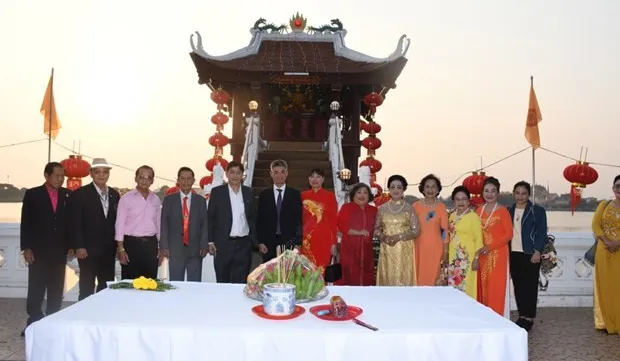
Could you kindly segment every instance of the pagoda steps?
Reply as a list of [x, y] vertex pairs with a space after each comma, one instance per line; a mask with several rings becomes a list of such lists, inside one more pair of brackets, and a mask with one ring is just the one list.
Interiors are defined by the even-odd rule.
[[[311, 161], [315, 161], [322, 162], [329, 161], [329, 155], [327, 151], [319, 150], [294, 150], [295, 154], [295, 160]], [[290, 155], [291, 150], [273, 150], [269, 149], [271, 150], [266, 150], [260, 153], [259, 158], [261, 160], [267, 160], [271, 161], [279, 159], [284, 159]]]
[[[309, 188], [308, 177], [307, 175], [301, 176], [291, 177], [290, 174], [287, 180], [287, 185], [291, 187], [295, 188], [301, 191]], [[255, 189], [258, 188], [264, 189], [265, 188], [271, 187], [273, 183], [270, 177], [264, 177], [258, 178], [254, 177], [253, 186]], [[325, 188], [333, 188], [333, 180], [331, 176], [328, 177], [326, 173], [324, 184]]]
[[323, 147], [324, 143], [322, 142], [304, 142], [282, 141], [269, 141], [268, 150], [273, 151], [326, 151]]
[[333, 175], [331, 169], [328, 152], [323, 149], [323, 143], [319, 142], [299, 142], [277, 141], [270, 141], [268, 149], [260, 152], [254, 168], [254, 176], [252, 184], [254, 192], [256, 198], [263, 189], [272, 187], [272, 181], [270, 175], [270, 166], [273, 161], [279, 159], [285, 160], [288, 165], [288, 173], [287, 186], [303, 191], [309, 189], [308, 176], [310, 169], [315, 168], [321, 168], [325, 173], [325, 177], [324, 188], [333, 191]]

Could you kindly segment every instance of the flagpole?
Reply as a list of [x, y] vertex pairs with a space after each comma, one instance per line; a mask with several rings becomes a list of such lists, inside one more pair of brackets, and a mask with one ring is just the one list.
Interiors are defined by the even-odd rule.
[[53, 114], [52, 114], [54, 107], [53, 91], [54, 73], [54, 68], [52, 68], [51, 73], [51, 78], [50, 85], [51, 83], [50, 100], [50, 105], [48, 121], [48, 163], [51, 162], [51, 156], [52, 134], [52, 120]]
[[[536, 202], [535, 196], [536, 178], [536, 162], [535, 151], [536, 151], [535, 147], [532, 147], [532, 203], [535, 204]], [[531, 83], [531, 87], [533, 87], [533, 76], [530, 77]]]

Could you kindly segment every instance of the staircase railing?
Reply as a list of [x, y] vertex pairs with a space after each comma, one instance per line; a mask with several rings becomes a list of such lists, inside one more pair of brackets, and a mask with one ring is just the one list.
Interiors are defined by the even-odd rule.
[[329, 158], [332, 169], [334, 186], [334, 190], [337, 200], [339, 209], [346, 201], [346, 191], [344, 188], [344, 184], [340, 178], [340, 170], [344, 169], [345, 167], [342, 145], [342, 133], [343, 123], [341, 118], [337, 115], [340, 105], [337, 101], [333, 101], [330, 105], [332, 112], [329, 122], [329, 134], [327, 147], [329, 154]]
[[247, 123], [245, 138], [245, 142], [242, 157], [242, 163], [245, 169], [245, 174], [244, 185], [252, 187], [253, 175], [256, 161], [258, 157], [259, 150], [265, 148], [266, 145], [262, 139], [261, 141], [259, 128], [260, 126], [260, 118], [257, 112], [255, 110], [251, 112], [250, 117], [246, 117], [246, 125]]

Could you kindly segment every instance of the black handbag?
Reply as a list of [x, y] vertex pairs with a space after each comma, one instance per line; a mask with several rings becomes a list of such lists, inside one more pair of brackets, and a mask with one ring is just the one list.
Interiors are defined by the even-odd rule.
[[339, 256], [337, 257], [332, 256], [330, 261], [331, 265], [327, 266], [325, 270], [324, 276], [324, 280], [329, 283], [333, 283], [341, 279], [342, 277], [342, 267], [339, 260]]
[[590, 266], [594, 267], [595, 263], [595, 257], [597, 244], [598, 240], [595, 240], [594, 244], [588, 249], [584, 255], [584, 259]]

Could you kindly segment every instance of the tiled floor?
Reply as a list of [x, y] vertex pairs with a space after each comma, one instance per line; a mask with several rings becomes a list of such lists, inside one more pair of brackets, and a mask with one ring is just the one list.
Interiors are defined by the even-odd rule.
[[[601, 360], [608, 361], [619, 358], [620, 352], [620, 336], [607, 334], [593, 329], [592, 310], [585, 308], [545, 308], [539, 310], [539, 316], [535, 326], [529, 337], [530, 360], [543, 361], [597, 361]], [[25, 321], [25, 299], [0, 299], [0, 361], [17, 360], [25, 360], [23, 339], [19, 336]]]

